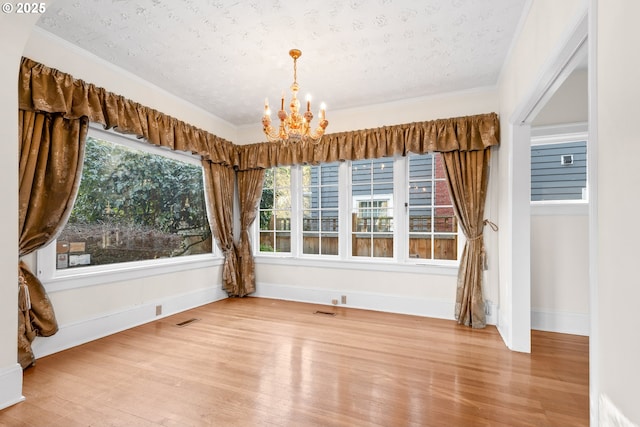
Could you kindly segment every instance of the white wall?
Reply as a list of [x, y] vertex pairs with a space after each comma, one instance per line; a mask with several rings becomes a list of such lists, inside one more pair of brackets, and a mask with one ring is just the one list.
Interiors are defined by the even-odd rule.
[[[37, 337], [32, 346], [34, 353], [37, 358], [63, 350], [144, 323], [227, 297], [220, 284], [221, 271], [220, 262], [213, 266], [196, 268], [177, 272], [160, 274], [76, 288], [64, 289], [64, 283], [49, 284], [45, 283], [59, 324], [59, 331], [51, 337], [43, 338]], [[161, 306], [161, 314], [156, 316], [156, 306]]]
[[537, 115], [533, 121], [531, 126], [546, 126], [559, 125], [573, 123], [582, 123], [588, 121], [588, 73], [587, 69], [578, 69], [573, 72], [563, 83], [544, 107]]
[[37, 15], [4, 14], [0, 15], [0, 115], [0, 168], [3, 172], [3, 184], [0, 188], [0, 194], [3, 208], [0, 212], [0, 290], [0, 409], [22, 400], [22, 370], [17, 361], [17, 271], [18, 249], [18, 134], [17, 81], [20, 58], [31, 28], [37, 20]]
[[410, 271], [395, 271], [383, 266], [362, 266], [358, 270], [347, 263], [324, 267], [314, 267], [301, 262], [292, 261], [285, 265], [275, 265], [262, 262], [258, 259], [256, 268], [257, 286], [256, 296], [269, 297], [326, 304], [330, 304], [334, 298], [341, 304], [341, 296], [347, 296], [346, 306], [351, 307], [448, 319], [453, 319], [456, 287], [456, 278], [455, 271], [445, 274], [419, 272], [422, 267], [415, 268]]
[[589, 230], [587, 206], [583, 204], [581, 214], [558, 214], [567, 206], [546, 206], [547, 211], [539, 215], [534, 207], [531, 219], [531, 295], [532, 329], [583, 335], [589, 335], [589, 283], [588, 268], [589, 246]]
[[[597, 174], [598, 197], [597, 204], [598, 223], [597, 272], [597, 297], [598, 311], [596, 319], [598, 342], [591, 362], [596, 364], [601, 396], [607, 396], [614, 405], [636, 425], [640, 425], [640, 393], [638, 389], [640, 382], [640, 317], [638, 311], [640, 296], [640, 277], [638, 273], [638, 243], [640, 239], [640, 230], [635, 224], [640, 207], [640, 199], [637, 195], [640, 187], [640, 170], [637, 163], [640, 158], [640, 139], [638, 135], [638, 122], [640, 115], [640, 82], [638, 78], [640, 59], [636, 47], [640, 45], [640, 32], [637, 19], [640, 14], [640, 2], [619, 0], [598, 1], [597, 22]], [[607, 413], [601, 408], [601, 417]]]
[[585, 0], [558, 1], [550, 0], [531, 1], [529, 12], [521, 27], [521, 31], [512, 48], [511, 54], [504, 66], [500, 81], [501, 146], [498, 152], [498, 163], [499, 177], [492, 185], [497, 185], [500, 202], [494, 201], [499, 212], [501, 229], [499, 235], [499, 265], [500, 299], [499, 329], [508, 346], [513, 349], [526, 352], [530, 351], [530, 338], [528, 332], [530, 328], [530, 227], [529, 198], [530, 177], [526, 170], [514, 169], [514, 165], [528, 165], [530, 161], [529, 140], [529, 129], [510, 122], [514, 115], [531, 97], [541, 79], [545, 77], [550, 62], [580, 17], [584, 15], [587, 5]]

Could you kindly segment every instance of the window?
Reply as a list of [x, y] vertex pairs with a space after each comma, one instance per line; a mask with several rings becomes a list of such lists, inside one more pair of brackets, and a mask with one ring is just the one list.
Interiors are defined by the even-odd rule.
[[186, 162], [175, 155], [170, 158], [113, 142], [117, 138], [104, 135], [99, 137], [87, 137], [82, 176], [78, 194], [68, 222], [57, 239], [56, 246], [56, 269], [60, 270], [207, 253], [212, 252], [212, 238], [206, 214], [201, 166], [195, 162]]
[[302, 166], [303, 218], [303, 254], [338, 255], [339, 251], [339, 163], [308, 166]]
[[270, 255], [273, 263], [279, 254], [307, 259], [370, 262], [374, 261], [412, 265], [423, 264], [456, 267], [463, 240], [461, 236], [450, 197], [440, 154], [410, 155], [406, 157], [386, 158], [274, 168], [266, 170], [260, 209], [260, 222], [254, 226], [254, 238], [261, 243], [254, 246], [257, 255]]
[[90, 127], [86, 143], [85, 156], [79, 191], [68, 222], [56, 240], [37, 251], [37, 275], [49, 289], [61, 290], [140, 278], [152, 275], [209, 267], [220, 261], [217, 249], [213, 247], [211, 234], [207, 218], [200, 158], [190, 154], [157, 147], [111, 131]]
[[265, 171], [263, 188], [259, 211], [260, 234], [259, 237], [259, 252], [267, 252], [291, 253], [291, 208], [292, 204], [291, 193], [291, 167], [277, 167]]
[[417, 258], [452, 260], [457, 260], [458, 234], [458, 228], [442, 164], [442, 158], [438, 152], [434, 154], [414, 155], [409, 156], [408, 178], [409, 190], [408, 204], [409, 258]]
[[394, 160], [387, 158], [368, 160], [360, 160], [351, 162], [351, 197], [353, 201], [352, 224], [351, 230], [352, 256], [359, 257], [394, 257], [394, 235], [393, 230], [394, 224], [393, 201], [394, 179]]

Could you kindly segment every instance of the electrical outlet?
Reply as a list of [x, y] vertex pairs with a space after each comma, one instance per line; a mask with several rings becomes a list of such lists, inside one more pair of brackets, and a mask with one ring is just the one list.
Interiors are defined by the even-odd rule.
[[491, 308], [492, 308], [490, 300], [485, 303], [485, 315], [490, 316], [492, 315], [492, 311]]
[[337, 305], [338, 304], [338, 300], [336, 299], [332, 299], [332, 303], [333, 305]]
[[162, 305], [157, 305], [155, 309], [156, 316], [160, 316], [162, 313]]
[[347, 304], [347, 297], [346, 295], [342, 295], [341, 298], [341, 304]]

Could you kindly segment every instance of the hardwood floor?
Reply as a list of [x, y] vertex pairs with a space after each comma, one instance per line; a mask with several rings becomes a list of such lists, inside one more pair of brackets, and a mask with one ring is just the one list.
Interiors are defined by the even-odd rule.
[[[37, 360], [37, 365], [24, 372], [24, 402], [0, 411], [0, 426], [385, 426], [588, 426], [588, 338], [533, 331], [531, 355], [508, 351], [494, 326], [477, 331], [443, 320], [257, 298], [226, 299]], [[175, 324], [194, 318], [200, 319], [180, 328]], [[313, 314], [318, 310], [336, 314]]]

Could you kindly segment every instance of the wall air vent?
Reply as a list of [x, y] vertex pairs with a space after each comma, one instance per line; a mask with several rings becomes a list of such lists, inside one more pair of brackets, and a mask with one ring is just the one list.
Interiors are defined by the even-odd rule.
[[561, 165], [565, 166], [572, 165], [573, 165], [574, 161], [572, 153], [567, 155], [561, 155]]

